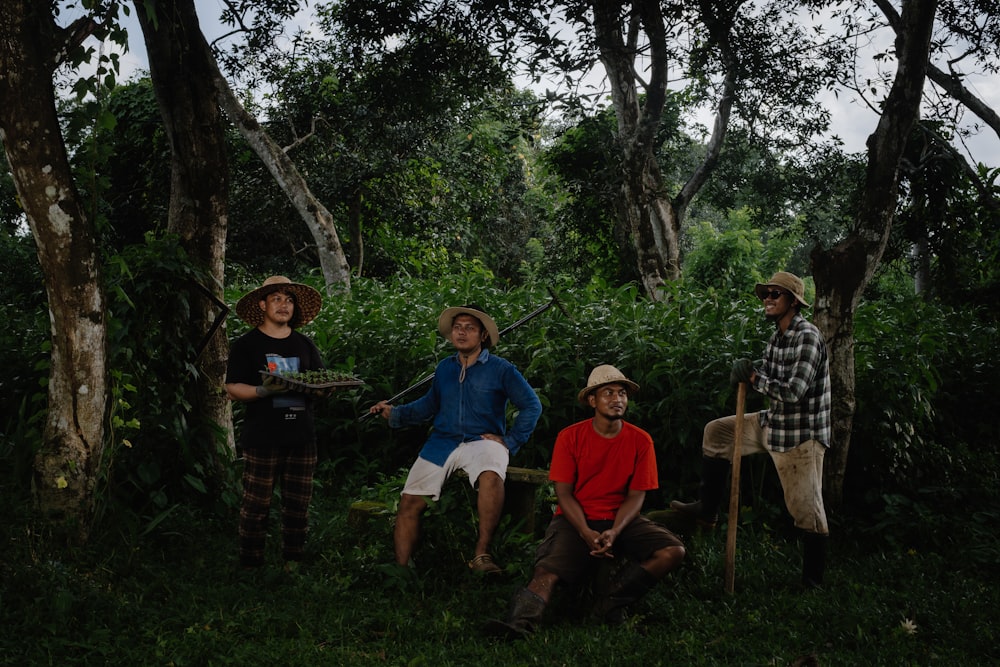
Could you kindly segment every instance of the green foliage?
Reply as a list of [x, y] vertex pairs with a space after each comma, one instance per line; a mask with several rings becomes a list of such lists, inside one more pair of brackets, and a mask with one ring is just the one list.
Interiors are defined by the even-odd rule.
[[952, 475], [964, 476], [965, 471], [950, 464], [959, 443], [975, 444], [984, 439], [995, 439], [997, 392], [993, 383], [1000, 370], [997, 326], [970, 313], [912, 298], [864, 304], [856, 315], [856, 354], [857, 410], [854, 439], [868, 459], [866, 467], [878, 478], [878, 489], [914, 489], [927, 485], [959, 483]]
[[[593, 626], [576, 616], [576, 592], [562, 590], [538, 639], [512, 646], [490, 643], [478, 635], [484, 619], [502, 614], [511, 593], [530, 576], [535, 540], [505, 518], [496, 542], [496, 556], [509, 575], [496, 581], [472, 575], [464, 565], [475, 536], [474, 501], [466, 481], [454, 479], [427, 515], [415, 573], [392, 566], [391, 520], [405, 471], [423, 442], [427, 428], [389, 430], [380, 419], [358, 420], [368, 406], [425, 377], [449, 348], [436, 331], [437, 314], [446, 306], [477, 301], [504, 327], [550, 299], [544, 285], [504, 289], [488, 272], [473, 270], [438, 280], [357, 280], [351, 293], [326, 297], [320, 315], [302, 331], [315, 339], [329, 367], [365, 379], [366, 387], [336, 393], [317, 407], [323, 461], [318, 475], [306, 566], [296, 575], [272, 569], [245, 577], [237, 570], [234, 511], [196, 511], [198, 463], [181, 443], [189, 434], [178, 419], [186, 370], [153, 357], [169, 335], [175, 359], [191, 354], [177, 331], [185, 306], [168, 286], [192, 277], [174, 243], [164, 239], [120, 258], [111, 272], [116, 400], [102, 502], [106, 508], [88, 547], [68, 552], [37, 529], [24, 493], [6, 493], [0, 528], [9, 557], [0, 562], [0, 653], [21, 664], [102, 660], [111, 663], [246, 664], [264, 661], [303, 664], [514, 664], [573, 660], [577, 664], [662, 664], [664, 655], [684, 664], [786, 663], [813, 653], [823, 664], [878, 664], [979, 663], [995, 660], [996, 632], [985, 620], [999, 601], [991, 581], [999, 561], [996, 421], [997, 331], [981, 314], [908, 300], [867, 304], [857, 313], [858, 411], [848, 489], [856, 514], [836, 515], [827, 588], [803, 594], [784, 584], [797, 579], [798, 545], [785, 535], [772, 499], [773, 474], [748, 464], [756, 495], [741, 524], [736, 598], [722, 596], [723, 531], [684, 536], [690, 552], [686, 564], [638, 606], [642, 619], [614, 631]], [[582, 287], [552, 284], [572, 320], [554, 307], [501, 339], [496, 352], [516, 363], [536, 388], [545, 408], [537, 432], [514, 462], [527, 467], [545, 467], [558, 429], [587, 416], [575, 399], [592, 365], [613, 362], [642, 387], [629, 407], [629, 419], [654, 434], [662, 491], [649, 496], [647, 509], [661, 507], [672, 497], [690, 497], [698, 480], [701, 428], [706, 421], [733, 409], [727, 371], [734, 357], [758, 357], [770, 332], [755, 299], [744, 291], [675, 284], [662, 304], [642, 299], [634, 285], [614, 286], [596, 278]], [[387, 511], [361, 526], [347, 525], [347, 507], [358, 498], [383, 502]], [[261, 280], [248, 276], [225, 299], [231, 304]], [[626, 658], [615, 648], [630, 633], [643, 633]], [[275, 508], [268, 558], [278, 562]], [[232, 315], [231, 336], [246, 328]], [[5, 469], [13, 453], [0, 446]], [[321, 286], [316, 275], [296, 279]], [[226, 477], [238, 480], [238, 462]]]
[[[467, 40], [452, 27], [442, 25], [393, 36], [391, 49], [382, 42], [357, 44], [362, 34], [343, 27], [343, 7], [323, 7], [319, 18], [334, 39], [314, 42], [302, 37], [296, 59], [277, 58], [266, 67], [275, 92], [266, 97], [267, 129], [278, 143], [285, 145], [316, 196], [331, 212], [352, 267], [360, 274], [384, 277], [400, 272], [428, 278], [456, 271], [459, 260], [478, 258], [504, 279], [516, 279], [527, 241], [541, 231], [543, 198], [530, 196], [531, 138], [537, 130], [537, 105], [532, 95], [515, 91], [481, 42]], [[238, 140], [232, 180], [234, 191], [228, 247], [228, 258], [257, 272], [303, 273], [315, 262], [314, 241], [262, 166]]]
[[783, 267], [783, 260], [760, 268], [760, 259], [765, 253], [760, 231], [740, 226], [724, 231], [718, 231], [706, 221], [692, 226], [687, 230], [693, 247], [685, 256], [683, 271], [685, 280], [706, 288], [711, 287], [722, 291], [729, 290], [739, 293], [752, 293], [754, 284], [769, 277], [768, 266]]
[[[796, 590], [799, 544], [752, 523], [740, 526], [735, 596], [723, 593], [724, 530], [683, 536], [689, 551], [683, 568], [671, 574], [634, 608], [637, 614], [621, 628], [600, 627], [581, 615], [576, 591], [560, 587], [536, 636], [522, 643], [497, 643], [481, 634], [482, 623], [505, 612], [508, 599], [531, 575], [533, 544], [501, 561], [509, 574], [494, 579], [475, 575], [457, 560], [422, 558], [413, 573], [391, 566], [390, 516], [375, 517], [363, 528], [346, 523], [347, 495], [334, 491], [316, 495], [306, 562], [296, 573], [281, 572], [277, 550], [268, 553], [272, 564], [259, 573], [245, 574], [238, 570], [235, 551], [235, 515], [222, 519], [181, 508], [133, 544], [123, 542], [113, 530], [97, 531], [89, 548], [68, 553], [48, 544], [42, 535], [18, 524], [20, 513], [4, 512], [0, 525], [7, 556], [0, 563], [0, 653], [9, 664], [253, 665], [505, 665], [556, 664], [629, 666], [634, 665], [792, 664], [810, 655], [821, 665], [991, 664], [996, 661], [997, 629], [991, 618], [1000, 598], [995, 585], [996, 567], [971, 567], [964, 556], [979, 545], [955, 544], [940, 550], [870, 548], [871, 541], [846, 526], [833, 542], [826, 587], [818, 591]], [[428, 517], [433, 540], [445, 536], [441, 514]], [[471, 537], [461, 521], [452, 527], [467, 544]], [[334, 479], [323, 478], [324, 488], [335, 489]], [[455, 499], [455, 513], [466, 500]]]
[[884, 261], [895, 262], [920, 276], [924, 292], [953, 302], [957, 301], [991, 309], [995, 316], [1000, 312], [995, 298], [1000, 282], [1000, 211], [995, 203], [1000, 196], [1000, 169], [988, 169], [981, 164], [976, 175], [971, 177], [964, 162], [943, 147], [944, 143], [940, 137], [929, 136], [930, 128], [924, 124], [906, 144], [910, 157], [904, 160], [903, 198]]
[[100, 192], [106, 226], [101, 230], [106, 252], [121, 251], [128, 245], [142, 245], [148, 232], [161, 233], [166, 229], [169, 204], [169, 188], [164, 188], [161, 184], [170, 182], [170, 153], [151, 82], [148, 77], [116, 88], [108, 93], [105, 103], [105, 113], [115, 118], [114, 126], [93, 131], [90, 142], [105, 152], [96, 158], [106, 188]]
[[0, 333], [0, 364], [4, 370], [0, 380], [0, 496], [12, 498], [26, 496], [28, 492], [32, 459], [41, 444], [41, 429], [47, 407], [46, 391], [51, 347], [46, 296], [31, 236], [0, 231], [0, 279], [5, 287], [2, 298], [5, 325]]
[[[963, 539], [962, 533], [950, 525], [949, 512], [974, 518], [961, 524], [975, 533], [996, 514], [989, 488], [996, 485], [999, 425], [996, 380], [1000, 375], [1000, 341], [995, 323], [976, 311], [925, 302], [913, 296], [862, 305], [856, 316], [856, 354], [857, 410], [854, 421], [847, 497], [879, 512], [878, 530], [895, 543], [916, 542], [927, 548]], [[996, 561], [996, 545], [969, 554], [970, 559]]]
[[562, 130], [541, 155], [541, 165], [552, 177], [547, 186], [558, 203], [553, 213], [553, 228], [560, 241], [559, 248], [550, 248], [549, 265], [556, 273], [573, 276], [578, 282], [585, 283], [594, 275], [607, 280], [628, 280], [635, 277], [628, 254], [629, 242], [615, 228], [615, 197], [621, 186], [621, 178], [613, 156], [615, 120], [610, 109], [601, 113], [581, 118], [577, 123]]
[[206, 443], [214, 442], [214, 435], [202, 432], [202, 426], [186, 419], [191, 410], [188, 389], [198, 376], [193, 363], [199, 341], [193, 339], [187, 326], [190, 319], [189, 289], [193, 283], [205, 284], [205, 277], [189, 261], [176, 238], [148, 239], [145, 245], [128, 247], [122, 254], [114, 256], [108, 268], [108, 340], [112, 386], [110, 423], [97, 496], [99, 516], [120, 504], [130, 509], [138, 526], [147, 523], [179, 501], [203, 497], [218, 475]]

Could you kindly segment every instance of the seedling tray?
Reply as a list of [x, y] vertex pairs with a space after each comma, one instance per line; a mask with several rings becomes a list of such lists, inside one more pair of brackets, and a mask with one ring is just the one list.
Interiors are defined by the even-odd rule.
[[338, 389], [364, 386], [364, 381], [344, 373], [327, 371], [312, 371], [281, 374], [261, 371], [262, 378], [269, 377], [275, 379], [279, 385], [293, 391], [316, 395], [325, 395]]

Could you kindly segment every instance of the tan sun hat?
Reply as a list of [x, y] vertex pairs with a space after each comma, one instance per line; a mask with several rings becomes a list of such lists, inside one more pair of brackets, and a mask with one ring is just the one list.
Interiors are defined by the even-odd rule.
[[476, 318], [485, 328], [489, 336], [488, 343], [483, 347], [491, 347], [499, 342], [499, 330], [494, 320], [477, 305], [471, 304], [463, 306], [446, 308], [439, 316], [438, 325], [439, 333], [447, 340], [451, 341], [451, 331], [454, 319], [459, 315], [465, 314]]
[[255, 328], [263, 323], [263, 313], [258, 304], [270, 294], [279, 291], [292, 294], [295, 299], [295, 313], [290, 325], [294, 328], [302, 326], [313, 320], [319, 312], [322, 301], [320, 293], [315, 289], [307, 285], [292, 282], [288, 277], [278, 275], [268, 277], [260, 287], [244, 295], [235, 306], [236, 313], [245, 322]]
[[587, 386], [578, 393], [578, 401], [582, 404], [587, 405], [587, 396], [598, 388], [607, 384], [619, 383], [625, 385], [631, 394], [639, 391], [639, 386], [634, 382], [630, 380], [620, 371], [616, 367], [609, 365], [599, 365], [592, 370], [588, 379]]
[[769, 281], [765, 283], [757, 283], [754, 292], [757, 297], [763, 300], [769, 287], [780, 287], [791, 293], [800, 304], [804, 307], [808, 308], [811, 306], [804, 300], [804, 283], [800, 277], [788, 272], [780, 271], [774, 273]]

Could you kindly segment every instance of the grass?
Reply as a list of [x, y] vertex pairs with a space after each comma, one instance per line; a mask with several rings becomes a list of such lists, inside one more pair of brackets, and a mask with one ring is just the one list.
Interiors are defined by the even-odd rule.
[[528, 580], [535, 541], [505, 524], [496, 555], [508, 571], [502, 577], [488, 578], [469, 572], [462, 562], [474, 538], [465, 496], [450, 491], [450, 509], [429, 515], [415, 575], [391, 565], [390, 519], [377, 516], [361, 529], [347, 525], [346, 509], [354, 496], [335, 484], [325, 484], [314, 502], [308, 559], [296, 573], [284, 573], [277, 559], [277, 540], [272, 536], [269, 568], [247, 575], [236, 568], [235, 516], [208, 515], [180, 507], [144, 536], [111, 528], [98, 533], [84, 550], [57, 549], [28, 527], [29, 521], [8, 516], [0, 522], [6, 541], [0, 591], [0, 663], [14, 665], [465, 665], [938, 665], [999, 663], [1000, 649], [993, 614], [999, 603], [995, 566], [989, 571], [963, 563], [963, 544], [952, 553], [922, 552], [918, 546], [892, 548], [853, 526], [835, 527], [826, 585], [821, 590], [801, 591], [796, 585], [801, 560], [798, 543], [759, 512], [740, 527], [734, 596], [723, 593], [724, 526], [709, 533], [683, 534], [690, 553], [684, 565], [641, 601], [625, 628], [608, 628], [589, 622], [580, 612], [580, 594], [565, 589], [552, 604], [544, 627], [528, 641], [506, 645], [484, 637], [480, 629], [486, 619], [504, 614], [509, 596]]

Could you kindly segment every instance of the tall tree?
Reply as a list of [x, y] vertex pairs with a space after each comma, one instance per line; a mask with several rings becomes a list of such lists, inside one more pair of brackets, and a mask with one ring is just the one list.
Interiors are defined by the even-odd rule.
[[0, 12], [0, 133], [24, 212], [36, 243], [38, 259], [43, 271], [51, 324], [51, 364], [48, 387], [48, 404], [41, 448], [35, 457], [33, 485], [35, 499], [44, 515], [69, 527], [69, 538], [85, 540], [90, 526], [95, 476], [104, 446], [108, 383], [106, 312], [94, 224], [87, 215], [73, 179], [57, 113], [53, 75], [66, 56], [82, 59], [80, 44], [94, 26], [86, 19], [64, 28], [56, 24], [50, 5], [32, 0], [4, 0]]
[[[985, 3], [963, 0], [950, 0], [942, 4], [941, 18], [943, 25], [940, 37], [933, 45], [932, 54], [940, 54], [947, 58], [947, 72], [929, 59], [927, 67], [927, 78], [946, 93], [953, 101], [959, 103], [980, 119], [1000, 137], [1000, 114], [965, 84], [967, 73], [960, 70], [959, 66], [962, 61], [973, 61], [973, 70], [995, 74], [1000, 70], [997, 59], [1000, 54], [1000, 13], [995, 3]], [[897, 34], [906, 28], [897, 10], [888, 0], [875, 0], [875, 4], [892, 30]], [[958, 48], [958, 54], [953, 56], [948, 51], [953, 48]]]
[[[703, 160], [675, 195], [668, 197], [657, 157], [658, 139], [668, 83], [668, 55], [670, 51], [662, 6], [655, 0], [627, 3], [616, 0], [599, 0], [593, 4], [595, 36], [600, 58], [608, 77], [617, 120], [623, 182], [617, 207], [619, 221], [633, 243], [639, 274], [646, 292], [655, 298], [659, 289], [666, 281], [680, 279], [680, 251], [681, 221], [691, 200], [704, 184], [718, 158], [729, 124], [738, 78], [738, 62], [730, 42], [737, 3], [700, 2], [698, 6], [712, 43], [717, 47], [724, 73], [714, 125]], [[648, 78], [640, 95], [639, 58], [649, 58]], [[644, 32], [648, 40], [648, 50], [641, 49], [640, 37]]]
[[[407, 260], [414, 259], [424, 267], [434, 264], [413, 251], [433, 245], [432, 255], [446, 263], [447, 253], [488, 258], [501, 243], [490, 243], [498, 234], [523, 230], [524, 215], [517, 208], [522, 162], [517, 147], [529, 132], [535, 101], [530, 95], [517, 95], [482, 43], [466, 41], [444, 24], [398, 38], [384, 48], [357, 49], [339, 34], [343, 27], [331, 13], [320, 12], [314, 40], [299, 39], [294, 52], [268, 58], [261, 77], [271, 88], [261, 98], [267, 105], [267, 131], [291, 156], [319, 198], [337, 204], [332, 210], [345, 234], [353, 272], [379, 275], [402, 266], [417, 268]], [[256, 220], [235, 227], [231, 240], [244, 245]], [[507, 257], [524, 242], [510, 239], [500, 256]], [[269, 212], [269, 217], [288, 218], [287, 211]], [[364, 239], [379, 239], [366, 253]]]
[[206, 341], [199, 359], [183, 360], [198, 368], [197, 376], [190, 386], [196, 431], [209, 461], [217, 461], [213, 445], [218, 430], [231, 422], [231, 403], [222, 391], [229, 343], [214, 323], [225, 314], [223, 298], [225, 242], [228, 219], [228, 172], [223, 117], [215, 96], [215, 63], [201, 30], [193, 0], [166, 0], [150, 5], [140, 0], [134, 0], [147, 49], [151, 77], [171, 151], [171, 174], [168, 230], [178, 236], [189, 257], [213, 280], [213, 284], [171, 285], [171, 289], [188, 291], [190, 329], [192, 337]]
[[812, 268], [817, 290], [814, 320], [825, 336], [830, 350], [832, 392], [837, 398], [833, 406], [833, 444], [825, 465], [825, 496], [835, 508], [841, 503], [855, 406], [854, 339], [854, 314], [864, 289], [873, 276], [887, 245], [898, 201], [899, 165], [910, 133], [918, 119], [937, 4], [934, 0], [907, 0], [903, 5], [895, 46], [897, 60], [896, 77], [883, 105], [883, 111], [874, 132], [868, 137], [868, 164], [854, 229], [839, 243], [828, 249], [816, 249], [812, 256]]
[[[248, 91], [257, 88], [256, 74], [272, 57], [282, 60], [287, 56], [273, 43], [283, 30], [283, 22], [291, 18], [306, 3], [299, 0], [227, 0], [219, 20], [233, 28], [226, 38], [241, 36], [244, 41], [236, 45], [227, 53], [212, 48], [205, 59], [210, 67], [216, 102], [225, 112], [231, 122], [264, 165], [296, 213], [305, 223], [313, 239], [328, 294], [339, 289], [350, 289], [350, 269], [330, 210], [311, 189], [305, 176], [288, 154], [274, 139], [242, 101], [223, 73], [218, 63], [223, 63], [235, 77], [249, 80]], [[293, 36], [292, 41], [297, 42], [302, 36]]]
[[[572, 87], [599, 63], [604, 67], [617, 120], [617, 163], [622, 183], [615, 206], [620, 236], [629, 240], [644, 290], [655, 299], [663, 282], [680, 278], [680, 237], [686, 211], [715, 168], [736, 108], [741, 110], [741, 122], [759, 136], [785, 135], [794, 139], [826, 126], [825, 110], [813, 103], [814, 95], [836, 70], [843, 49], [837, 42], [826, 42], [809, 33], [783, 2], [747, 3], [742, 0], [700, 3], [613, 0], [513, 2], [501, 7], [489, 0], [454, 3], [444, 0], [372, 9], [371, 3], [346, 0], [337, 4], [351, 37], [364, 47], [445, 21], [489, 44], [500, 62], [513, 69], [521, 68], [537, 79], [563, 75]], [[712, 108], [713, 124], [702, 160], [683, 176], [680, 185], [665, 182], [659, 160], [667, 87], [685, 85], [685, 95]]]
[[313, 237], [328, 294], [336, 287], [350, 290], [350, 269], [331, 213], [312, 191], [303, 175], [286, 153], [260, 124], [255, 117], [246, 110], [215, 63], [215, 59], [210, 57], [211, 75], [217, 100], [249, 145], [259, 157], [296, 211], [306, 224]]

